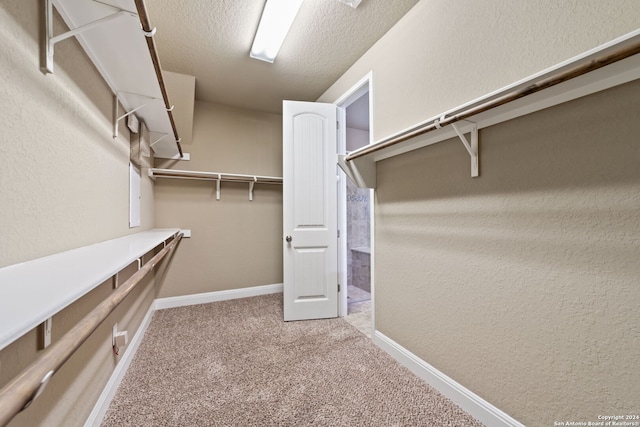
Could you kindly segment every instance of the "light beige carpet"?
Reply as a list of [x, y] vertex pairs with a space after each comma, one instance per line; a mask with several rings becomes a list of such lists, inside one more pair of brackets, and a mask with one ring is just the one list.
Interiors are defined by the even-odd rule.
[[156, 311], [138, 351], [103, 421], [103, 426], [455, 426], [481, 426], [481, 424], [399, 364], [353, 327], [341, 319], [283, 322], [281, 294], [271, 295]]

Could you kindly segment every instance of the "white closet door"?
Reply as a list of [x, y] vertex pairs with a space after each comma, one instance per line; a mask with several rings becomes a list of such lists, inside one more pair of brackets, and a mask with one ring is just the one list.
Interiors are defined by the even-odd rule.
[[337, 317], [338, 312], [337, 233], [337, 107], [331, 104], [283, 101], [283, 182], [284, 278], [284, 320], [296, 320]]

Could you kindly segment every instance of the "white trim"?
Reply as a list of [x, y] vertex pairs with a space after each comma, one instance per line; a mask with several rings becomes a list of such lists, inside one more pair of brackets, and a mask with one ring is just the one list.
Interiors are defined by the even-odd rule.
[[[348, 278], [347, 247], [348, 235], [347, 208], [346, 203], [347, 181], [349, 178], [340, 167], [336, 168], [338, 175], [337, 208], [339, 238], [337, 239], [338, 249], [338, 283], [341, 285], [338, 297], [338, 316], [343, 317], [348, 315]], [[339, 123], [337, 151], [339, 157], [342, 153], [346, 153], [346, 108], [336, 105]]]
[[373, 342], [399, 362], [436, 389], [475, 418], [486, 425], [498, 427], [524, 427], [524, 425], [491, 404], [424, 361], [376, 329], [373, 336]]
[[132, 339], [125, 350], [103, 390], [92, 410], [84, 425], [86, 427], [100, 426], [105, 414], [109, 407], [114, 397], [121, 382], [125, 375], [149, 325], [155, 308], [155, 300], [151, 304], [146, 314]]
[[[373, 78], [373, 71], [370, 71], [356, 83], [334, 102], [334, 104], [340, 107], [346, 108], [361, 97], [364, 93], [368, 92], [371, 94], [372, 84]], [[370, 117], [370, 127], [372, 122], [372, 117]], [[370, 94], [370, 102], [371, 100], [371, 96]], [[371, 103], [370, 105], [370, 111], [371, 109]]]
[[375, 321], [376, 317], [375, 310], [375, 290], [376, 288], [375, 283], [376, 279], [375, 270], [376, 261], [375, 228], [375, 189], [370, 189], [370, 263], [370, 293], [371, 309], [370, 313], [371, 327], [371, 336], [374, 336], [376, 329], [376, 325]]
[[276, 284], [266, 285], [236, 289], [195, 294], [175, 297], [169, 297], [156, 299], [154, 306], [156, 310], [208, 303], [233, 299], [249, 297], [283, 292], [283, 284]]

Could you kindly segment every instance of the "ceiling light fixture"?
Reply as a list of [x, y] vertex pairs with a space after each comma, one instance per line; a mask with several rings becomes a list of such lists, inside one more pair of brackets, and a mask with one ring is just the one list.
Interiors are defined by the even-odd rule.
[[296, 16], [303, 0], [267, 0], [259, 24], [250, 53], [250, 57], [268, 62], [273, 63]]

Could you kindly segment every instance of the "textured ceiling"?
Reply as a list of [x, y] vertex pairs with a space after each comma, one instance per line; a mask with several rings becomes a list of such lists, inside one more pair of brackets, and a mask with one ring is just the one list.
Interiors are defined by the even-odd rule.
[[163, 69], [196, 76], [196, 99], [249, 109], [281, 113], [282, 99], [314, 101], [399, 20], [419, 0], [363, 0], [358, 8], [354, 9], [336, 0], [305, 0], [274, 64], [249, 58], [249, 52], [264, 4], [264, 0], [190, 0], [186, 1], [164, 0], [147, 0], [147, 7], [151, 23], [158, 28], [155, 38]]

